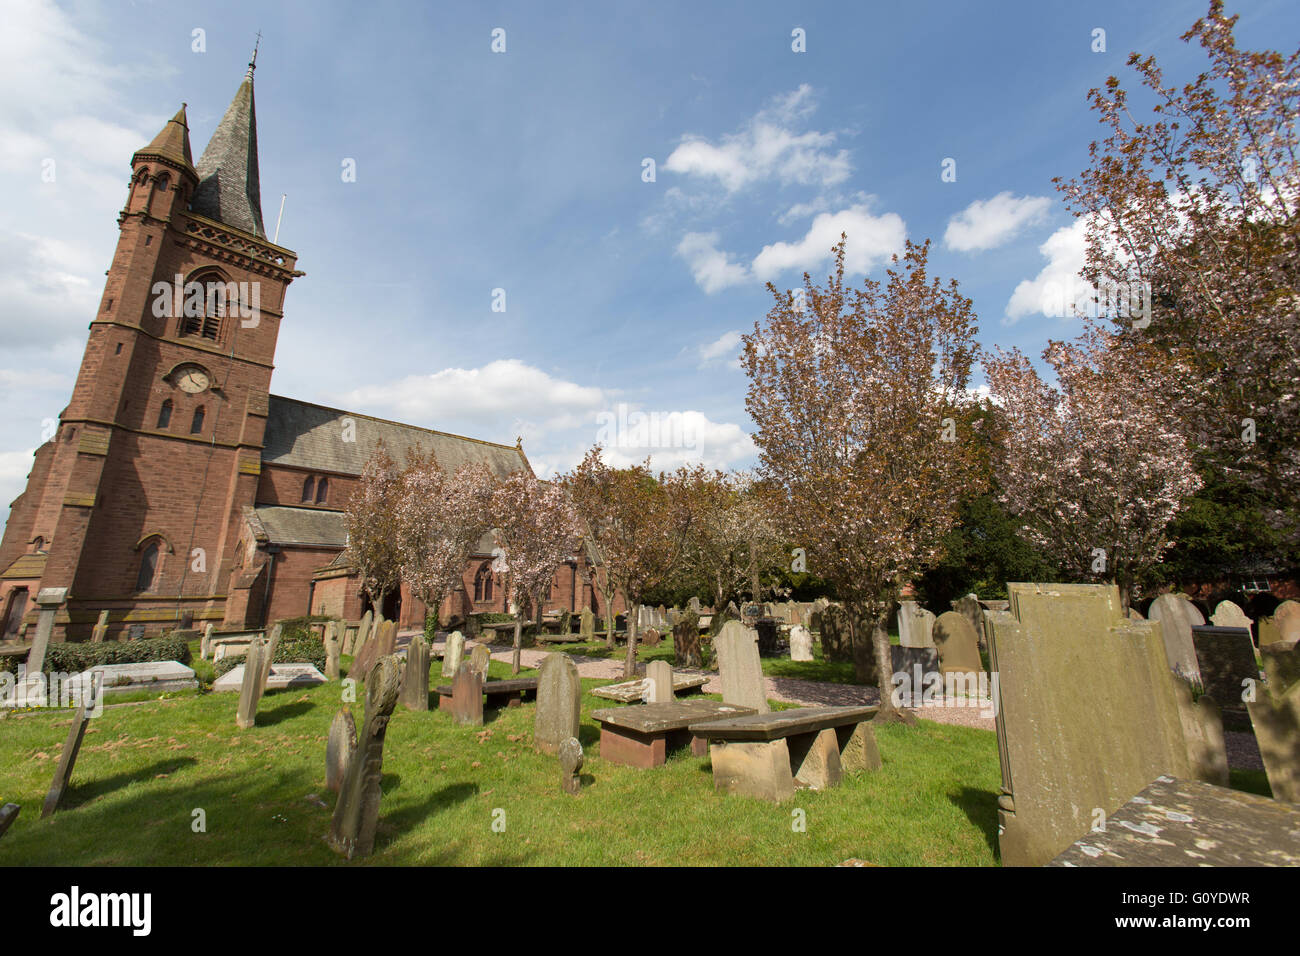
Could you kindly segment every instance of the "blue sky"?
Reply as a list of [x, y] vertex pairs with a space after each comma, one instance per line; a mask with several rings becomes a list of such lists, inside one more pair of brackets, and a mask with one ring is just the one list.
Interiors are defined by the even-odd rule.
[[[616, 428], [610, 459], [619, 464], [651, 454], [660, 468], [697, 458], [723, 468], [754, 463], [736, 342], [771, 306], [763, 281], [790, 288], [805, 268], [824, 279], [832, 241], [847, 228], [854, 269], [878, 278], [903, 237], [934, 240], [930, 267], [974, 299], [984, 345], [1018, 346], [1036, 356], [1048, 339], [1075, 335], [1079, 320], [1048, 317], [1038, 308], [1044, 284], [1076, 271], [1082, 242], [1050, 179], [1079, 173], [1099, 132], [1085, 93], [1115, 72], [1137, 87], [1124, 64], [1130, 49], [1153, 54], [1180, 84], [1203, 65], [1200, 53], [1178, 40], [1207, 3], [729, 3], [581, 4], [71, 3], [11, 0], [0, 46], [0, 328], [7, 346], [0, 356], [0, 507], [20, 492], [44, 423], [66, 405], [117, 235], [131, 156], [186, 101], [196, 160], [238, 86], [258, 29], [263, 37], [255, 76], [264, 221], [273, 232], [282, 194], [288, 194], [279, 241], [297, 252], [305, 274], [288, 291], [273, 392], [505, 443], [520, 435], [539, 475], [570, 468], [615, 420], [656, 412], [663, 427], [650, 443]], [[1300, 35], [1300, 7], [1280, 2], [1234, 3], [1241, 46], [1289, 50]], [[505, 53], [491, 51], [493, 29], [505, 29]], [[794, 28], [805, 30], [807, 52], [792, 51]], [[1105, 29], [1106, 52], [1092, 52], [1094, 29]], [[956, 181], [940, 180], [946, 158], [955, 159]], [[655, 182], [643, 182], [643, 159], [655, 160]], [[493, 311], [493, 289], [505, 290], [505, 312]], [[343, 161], [355, 160], [356, 182], [344, 182]], [[48, 158], [55, 159], [55, 182], [40, 175]]]

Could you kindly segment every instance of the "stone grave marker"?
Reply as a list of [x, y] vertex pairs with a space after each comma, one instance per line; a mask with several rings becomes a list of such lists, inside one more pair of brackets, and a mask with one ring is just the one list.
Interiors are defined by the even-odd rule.
[[354, 719], [350, 710], [343, 707], [336, 715], [331, 724], [326, 749], [326, 787], [336, 793], [340, 792], [347, 770], [349, 762], [357, 746], [357, 733]]
[[550, 653], [543, 659], [539, 668], [534, 734], [534, 747], [543, 753], [555, 754], [564, 740], [578, 735], [581, 706], [581, 685], [576, 664], [568, 655], [561, 653]]
[[0, 806], [0, 837], [3, 837], [12, 824], [17, 818], [21, 809], [21, 805], [10, 802]]
[[1219, 627], [1244, 628], [1250, 633], [1253, 622], [1237, 604], [1227, 599], [1219, 603], [1215, 608], [1210, 620], [1213, 625]]
[[[1002, 779], [999, 807], [999, 843], [1003, 865], [1043, 865], [1090, 831], [1097, 811], [1109, 815], [1161, 773], [1206, 779], [1226, 765], [1226, 755], [1205, 752], [1216, 743], [1222, 748], [1222, 725], [1215, 726], [1213, 705], [1192, 705], [1189, 686], [1172, 674], [1158, 624], [1129, 621], [1123, 612], [1117, 586], [1110, 585], [1038, 584], [1010, 583], [1010, 609], [986, 617], [992, 669], [1000, 678], [996, 723]], [[1189, 741], [1186, 725], [1202, 729]]]
[[583, 765], [583, 751], [580, 743], [576, 737], [568, 737], [559, 745], [558, 756], [561, 772], [561, 788], [563, 792], [573, 795], [579, 794], [581, 788], [580, 771]]
[[1280, 634], [1279, 641], [1287, 643], [1294, 643], [1300, 640], [1300, 603], [1292, 600], [1285, 600], [1275, 608], [1272, 617]]
[[1204, 693], [1215, 701], [1233, 723], [1239, 723], [1246, 718], [1244, 697], [1248, 681], [1258, 683], [1260, 677], [1250, 630], [1246, 627], [1228, 626], [1199, 626], [1191, 629]]
[[[280, 663], [273, 665], [262, 687], [262, 694], [270, 690], [311, 687], [327, 682], [325, 675], [311, 663]], [[212, 692], [233, 692], [242, 690], [244, 676], [247, 671], [247, 662], [236, 666], [212, 683]]]
[[584, 607], [579, 616], [580, 627], [579, 634], [583, 641], [593, 641], [595, 638], [595, 616], [589, 607]]
[[647, 666], [646, 677], [647, 685], [645, 703], [661, 703], [670, 702], [675, 700], [672, 667], [666, 661], [658, 660], [650, 662]]
[[208, 623], [205, 627], [201, 643], [201, 659], [208, 659], [213, 650], [213, 643], [215, 628], [214, 623]]
[[649, 627], [638, 636], [638, 643], [647, 647], [653, 647], [658, 646], [661, 642], [661, 636], [659, 630], [655, 627]]
[[849, 615], [842, 606], [832, 605], [825, 608], [820, 614], [820, 625], [819, 632], [824, 660], [831, 662], [851, 662], [853, 658], [853, 649], [852, 632]]
[[979, 652], [977, 634], [969, 619], [964, 615], [954, 611], [948, 611], [938, 617], [933, 630], [933, 638], [938, 657], [940, 672], [946, 676], [951, 673], [970, 675], [971, 687], [977, 686], [979, 675], [983, 673], [983, 666]]
[[700, 642], [699, 619], [695, 614], [687, 614], [673, 629], [674, 659], [675, 666], [701, 668], [703, 664]]
[[409, 711], [426, 711], [430, 708], [428, 703], [429, 691], [430, 657], [429, 647], [422, 634], [417, 634], [411, 640], [408, 646], [402, 687], [400, 693], [401, 702]]
[[1163, 594], [1156, 598], [1148, 610], [1148, 620], [1160, 622], [1163, 641], [1170, 667], [1189, 680], [1196, 682], [1201, 680], [1197, 667], [1191, 627], [1205, 625], [1204, 618], [1196, 607], [1182, 595]]
[[333, 621], [326, 623], [324, 638], [324, 646], [326, 654], [325, 673], [327, 680], [339, 679], [340, 674], [340, 659], [342, 648], [342, 642], [340, 634], [341, 623]]
[[485, 682], [489, 679], [488, 674], [490, 663], [490, 652], [487, 646], [480, 644], [476, 644], [471, 651], [470, 660], [470, 664], [471, 670], [480, 675], [481, 679]]
[[399, 694], [405, 662], [395, 656], [386, 656], [376, 662], [366, 688], [364, 721], [355, 752], [349, 762], [333, 815], [329, 837], [330, 846], [348, 859], [368, 856], [373, 850], [379, 816], [384, 738]]
[[[91, 643], [103, 643], [107, 634], [109, 610], [102, 610], [98, 617], [96, 625], [92, 628]], [[209, 632], [212, 627], [210, 623], [207, 627]]]
[[194, 670], [175, 661], [162, 661], [104, 665], [97, 665], [79, 675], [77, 679], [88, 692], [90, 683], [95, 677], [99, 678], [101, 691], [105, 696], [144, 691], [161, 693], [185, 690], [196, 690], [199, 686]]
[[37, 674], [42, 672], [49, 641], [53, 631], [58, 611], [65, 601], [68, 588], [43, 588], [38, 592], [35, 602], [40, 609], [35, 637], [27, 659], [27, 674]]
[[917, 602], [908, 600], [900, 602], [897, 618], [901, 647], [925, 647], [934, 646], [932, 631], [936, 619], [932, 612], [920, 607]]
[[714, 641], [722, 687], [723, 702], [752, 708], [759, 713], [770, 713], [758, 647], [751, 630], [736, 621], [728, 621]]
[[64, 792], [70, 781], [75, 764], [89, 720], [83, 703], [76, 710], [57, 765], [52, 783], [44, 802], [41, 815], [42, 820], [55, 813]]
[[790, 657], [792, 661], [806, 662], [814, 660], [812, 647], [813, 641], [811, 632], [801, 624], [796, 624], [791, 627], [789, 640], [790, 646]]
[[1271, 616], [1260, 618], [1257, 623], [1258, 646], [1261, 650], [1265, 647], [1282, 641], [1281, 631], [1275, 619]]
[[1260, 649], [1267, 679], [1262, 688], [1256, 688], [1255, 701], [1246, 704], [1272, 792], [1276, 800], [1300, 804], [1300, 651], [1297, 643], [1279, 642]]
[[255, 725], [256, 713], [265, 684], [261, 677], [263, 670], [264, 660], [269, 657], [267, 644], [260, 638], [254, 640], [250, 646], [243, 668], [236, 719], [237, 728], [248, 729]]
[[461, 662], [453, 678], [450, 711], [453, 718], [458, 724], [479, 726], [483, 725], [483, 713], [484, 707], [482, 678], [471, 669], [469, 662]]
[[446, 639], [441, 673], [444, 678], [454, 676], [458, 671], [462, 661], [465, 639], [460, 631], [453, 631]]
[[964, 596], [951, 602], [953, 610], [967, 618], [974, 630], [980, 647], [985, 647], [984, 628], [984, 610], [977, 596], [971, 592]]
[[908, 648], [891, 644], [892, 686], [898, 687], [903, 699], [902, 707], [920, 706], [927, 688], [931, 686], [941, 686], [942, 678], [940, 672], [937, 648]]
[[283, 624], [277, 623], [272, 628], [268, 637], [265, 655], [262, 660], [259, 697], [265, 692], [281, 639], [283, 628]]

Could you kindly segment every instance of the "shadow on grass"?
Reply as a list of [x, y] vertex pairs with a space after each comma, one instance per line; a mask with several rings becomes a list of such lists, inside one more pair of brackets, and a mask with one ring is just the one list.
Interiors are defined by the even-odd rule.
[[256, 726], [261, 727], [269, 727], [309, 712], [313, 710], [315, 705], [310, 701], [296, 700], [292, 702], [287, 702], [273, 709], [259, 710], [256, 719]]
[[997, 807], [998, 795], [994, 792], [967, 787], [962, 787], [958, 792], [948, 794], [950, 801], [965, 813], [970, 822], [982, 831], [988, 845], [996, 858], [999, 858], [997, 835], [998, 826], [997, 817]]
[[76, 770], [74, 765], [72, 780], [59, 802], [59, 811], [69, 811], [85, 805], [94, 800], [135, 783], [146, 783], [162, 776], [168, 776], [198, 762], [192, 757], [178, 757], [160, 761], [134, 771], [126, 772], [80, 785], [76, 784]]
[[[422, 802], [406, 806], [390, 813], [381, 812], [380, 824], [384, 839], [376, 844], [377, 848], [387, 847], [393, 840], [408, 833], [436, 812], [448, 809], [478, 794], [481, 789], [478, 784], [462, 782], [448, 785], [431, 793]], [[385, 794], [390, 793], [386, 782], [382, 787]]]

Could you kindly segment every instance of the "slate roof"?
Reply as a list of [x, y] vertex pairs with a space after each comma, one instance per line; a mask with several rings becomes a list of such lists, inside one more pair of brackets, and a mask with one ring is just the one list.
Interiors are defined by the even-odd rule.
[[192, 169], [192, 157], [187, 124], [186, 110], [184, 105], [166, 125], [165, 125], [152, 142], [137, 152], [135, 157], [150, 156], [157, 156], [177, 163]]
[[271, 544], [344, 548], [346, 544], [346, 530], [342, 512], [319, 509], [281, 506], [256, 506], [254, 510]]
[[[400, 466], [405, 464], [408, 448], [426, 452], [431, 449], [444, 469], [451, 472], [465, 462], [482, 462], [500, 478], [523, 469], [531, 470], [521, 449], [412, 426], [278, 396], [270, 395], [262, 462], [351, 475], [359, 475], [381, 439], [390, 457]], [[344, 441], [346, 418], [351, 420], [355, 441]]]
[[261, 238], [266, 237], [261, 214], [256, 122], [252, 70], [251, 66], [235, 96], [207, 145], [196, 168], [200, 182], [191, 199], [190, 207], [192, 211]]

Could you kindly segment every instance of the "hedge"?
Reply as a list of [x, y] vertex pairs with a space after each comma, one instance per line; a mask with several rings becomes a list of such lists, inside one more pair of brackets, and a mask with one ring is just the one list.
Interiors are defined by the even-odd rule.
[[[326, 656], [323, 640], [313, 635], [289, 639], [283, 633], [277, 648], [273, 663], [311, 663], [323, 672], [326, 664]], [[219, 677], [245, 662], [245, 654], [225, 656], [214, 665], [215, 676]]]
[[171, 636], [126, 641], [55, 643], [49, 645], [43, 667], [46, 673], [60, 672], [67, 673], [84, 671], [99, 665], [165, 661], [175, 661], [187, 665], [191, 659], [189, 644], [184, 638]]

